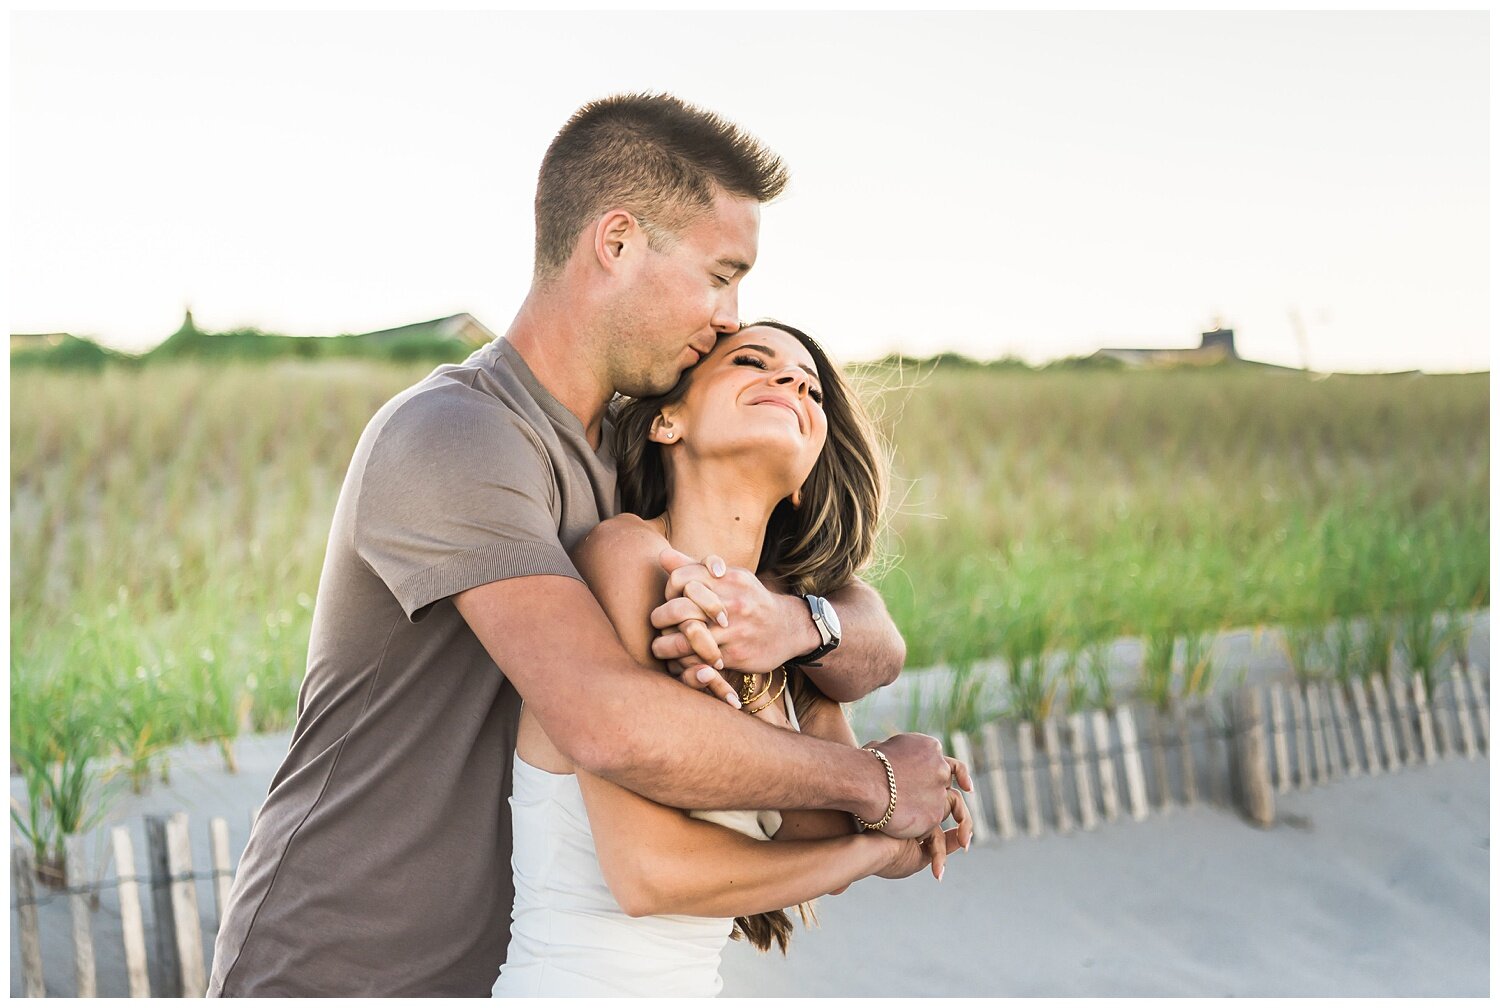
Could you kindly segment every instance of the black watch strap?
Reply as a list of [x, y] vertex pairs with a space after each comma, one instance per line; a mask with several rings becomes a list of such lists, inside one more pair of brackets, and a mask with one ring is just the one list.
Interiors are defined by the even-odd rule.
[[816, 596], [804, 595], [803, 600], [807, 603], [815, 625], [819, 628], [820, 636], [825, 637], [824, 642], [805, 654], [792, 659], [790, 663], [805, 667], [822, 667], [818, 660], [838, 647], [841, 641], [839, 633], [834, 627], [830, 627], [819, 609], [819, 605], [827, 607], [826, 600]]

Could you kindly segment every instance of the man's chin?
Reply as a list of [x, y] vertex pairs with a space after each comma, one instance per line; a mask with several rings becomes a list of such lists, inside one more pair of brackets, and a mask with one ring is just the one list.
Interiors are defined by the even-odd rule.
[[615, 390], [619, 393], [634, 398], [646, 398], [664, 394], [676, 386], [683, 372], [674, 370], [658, 375], [643, 375], [632, 378], [629, 385], [622, 385]]

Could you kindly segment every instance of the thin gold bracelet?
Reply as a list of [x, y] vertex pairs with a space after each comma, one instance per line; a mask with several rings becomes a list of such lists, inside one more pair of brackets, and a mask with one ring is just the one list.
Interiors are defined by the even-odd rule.
[[[776, 693], [759, 706], [754, 708], [746, 708], [746, 713], [754, 714], [766, 709], [780, 698], [787, 685], [789, 677], [784, 665], [778, 668], [783, 674], [782, 682]], [[766, 692], [769, 692], [771, 683], [777, 670], [773, 670], [768, 681]], [[766, 695], [762, 692], [761, 696]]]
[[882, 830], [892, 819], [897, 803], [897, 788], [893, 768], [888, 758], [880, 750], [870, 747], [864, 748], [876, 756], [884, 766], [888, 782], [890, 797], [887, 809], [883, 817], [876, 823], [867, 823], [856, 814], [854, 817], [856, 822], [863, 830], [870, 831]]

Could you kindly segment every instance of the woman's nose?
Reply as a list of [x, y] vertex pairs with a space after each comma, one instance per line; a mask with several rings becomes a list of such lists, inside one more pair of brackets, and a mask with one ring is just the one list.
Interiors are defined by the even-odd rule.
[[809, 385], [807, 377], [802, 371], [793, 366], [789, 367], [773, 378], [773, 382], [778, 385], [795, 387], [796, 393], [799, 397], [806, 396]]

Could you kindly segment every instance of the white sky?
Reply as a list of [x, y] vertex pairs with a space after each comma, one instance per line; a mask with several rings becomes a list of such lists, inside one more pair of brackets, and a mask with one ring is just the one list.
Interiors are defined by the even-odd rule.
[[[307, 335], [373, 330], [465, 311], [503, 332], [529, 280], [535, 171], [553, 133], [580, 103], [611, 92], [660, 88], [724, 114], [762, 137], [793, 169], [790, 191], [764, 212], [760, 261], [742, 288], [742, 317], [770, 314], [805, 327], [842, 359], [945, 350], [1040, 361], [1108, 346], [1189, 346], [1221, 316], [1246, 357], [1331, 370], [1488, 369], [1489, 51], [1487, 13], [1027, 14], [473, 13], [12, 14], [10, 330], [88, 333], [118, 346], [146, 348], [175, 329], [188, 302], [203, 328], [249, 326]], [[1305, 360], [1289, 313], [1306, 323]]]

